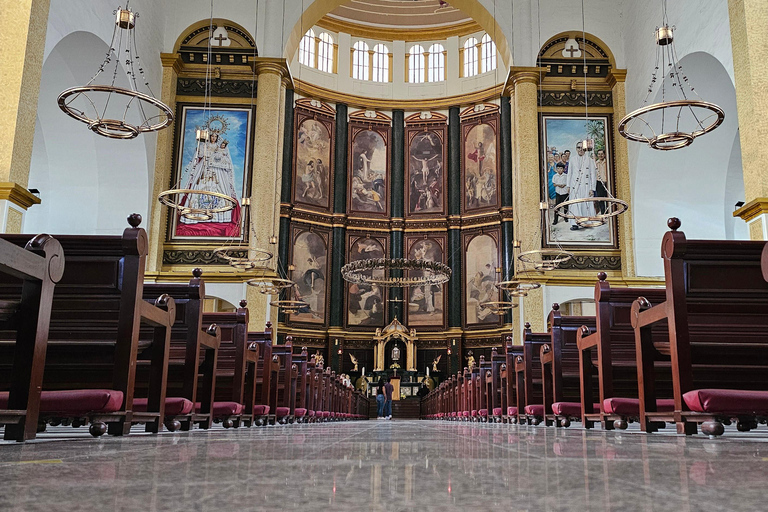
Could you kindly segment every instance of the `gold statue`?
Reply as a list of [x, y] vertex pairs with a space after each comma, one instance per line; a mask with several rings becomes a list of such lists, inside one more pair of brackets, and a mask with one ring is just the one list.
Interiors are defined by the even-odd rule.
[[476, 365], [476, 362], [472, 352], [470, 351], [467, 358], [468, 363], [467, 365], [470, 371], [472, 371]]
[[349, 356], [351, 361], [353, 365], [353, 369], [352, 370], [353, 372], [357, 372], [358, 370], [358, 359], [351, 353], [349, 353]]
[[438, 364], [442, 357], [442, 354], [439, 354], [437, 358], [433, 360], [432, 365], [432, 370], [433, 372], [437, 372], [438, 370]]
[[324, 358], [322, 354], [321, 354], [318, 349], [314, 355], [315, 363], [316, 366], [322, 368], [324, 365]]

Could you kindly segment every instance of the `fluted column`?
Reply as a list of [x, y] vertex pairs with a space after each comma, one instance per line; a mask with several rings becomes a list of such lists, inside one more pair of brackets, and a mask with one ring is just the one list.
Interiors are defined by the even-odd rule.
[[746, 205], [734, 214], [745, 220], [749, 226], [750, 238], [754, 240], [768, 240], [768, 174], [765, 170], [765, 163], [768, 159], [768, 118], [765, 113], [768, 109], [768, 62], [765, 57], [768, 53], [768, 4], [763, 0], [729, 0], [728, 5], [739, 123]]
[[[508, 91], [511, 96], [512, 122], [513, 170], [513, 203], [515, 207], [515, 227], [516, 237], [521, 243], [521, 251], [541, 249], [541, 226], [540, 195], [538, 113], [538, 82], [545, 69], [533, 67], [511, 68]], [[544, 329], [543, 291], [539, 289], [533, 291], [520, 301], [521, 306], [516, 311], [515, 319], [518, 332], [523, 322], [530, 322], [534, 330]]]
[[[169, 209], [158, 202], [157, 197], [160, 193], [168, 189], [170, 183], [173, 163], [172, 159], [174, 139], [174, 128], [169, 128], [157, 132], [154, 179], [150, 218], [149, 222], [146, 226], [150, 240], [149, 253], [147, 261], [147, 272], [159, 272], [162, 266], [163, 244]], [[180, 54], [172, 54], [160, 53], [163, 70], [161, 88], [161, 99], [174, 113], [176, 110], [176, 92], [178, 76], [183, 66]]]
[[[391, 177], [391, 196], [392, 228], [390, 242], [390, 258], [403, 258], [404, 201], [404, 183], [405, 179], [404, 146], [405, 142], [404, 135], [404, 111], [399, 109], [392, 112]], [[388, 321], [392, 321], [397, 314], [399, 319], [404, 320], [406, 305], [403, 301], [403, 288], [390, 288], [389, 296], [390, 303], [388, 309]], [[393, 271], [392, 276], [402, 277], [402, 271]]]
[[341, 268], [345, 264], [346, 244], [346, 230], [344, 222], [344, 217], [346, 212], [347, 158], [348, 116], [348, 107], [344, 104], [336, 104], [336, 141], [334, 159], [334, 218], [331, 256], [332, 260], [331, 281], [330, 279], [331, 293], [330, 324], [331, 328], [340, 331], [343, 326], [345, 306], [344, 301], [345, 282], [341, 274]]
[[[276, 253], [278, 247], [269, 244], [271, 235], [278, 235], [279, 227], [273, 224], [279, 213], [279, 195], [282, 179], [282, 148], [284, 123], [285, 89], [290, 83], [290, 76], [285, 60], [279, 59], [257, 58], [254, 63], [254, 71], [257, 76], [256, 118], [254, 131], [256, 135], [250, 189], [252, 228], [250, 234], [249, 245], [251, 249], [265, 248]], [[268, 296], [261, 294], [255, 287], [248, 287], [247, 296], [249, 311], [249, 330], [259, 330], [268, 319], [278, 317], [269, 311]]]

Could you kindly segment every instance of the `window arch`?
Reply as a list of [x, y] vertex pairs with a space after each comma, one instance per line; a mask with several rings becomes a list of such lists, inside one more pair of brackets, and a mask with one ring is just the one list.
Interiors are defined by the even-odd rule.
[[334, 41], [332, 36], [326, 32], [322, 32], [319, 37], [318, 41], [317, 62], [317, 68], [318, 70], [330, 73], [333, 71], [334, 45]]
[[424, 48], [420, 45], [414, 45], [409, 49], [408, 66], [409, 73], [408, 76], [408, 81], [411, 83], [422, 83], [425, 81], [424, 66]]
[[375, 82], [389, 82], [389, 51], [386, 45], [382, 44], [376, 44], [373, 49], [372, 74], [372, 80]]
[[310, 28], [302, 38], [299, 47], [299, 63], [311, 67], [315, 67], [315, 32]]
[[464, 48], [463, 77], [469, 77], [477, 75], [478, 71], [478, 51], [477, 47], [478, 43], [476, 38], [470, 37], [465, 42], [463, 48]]
[[487, 33], [481, 38], [481, 52], [482, 74], [496, 69], [497, 65], [496, 58], [496, 47], [495, 43]]
[[369, 80], [369, 61], [368, 56], [369, 46], [363, 41], [357, 41], [353, 47], [353, 61], [352, 70], [354, 79], [365, 80]]
[[440, 44], [434, 44], [429, 47], [428, 66], [428, 82], [437, 82], [445, 80], [445, 60], [444, 47]]

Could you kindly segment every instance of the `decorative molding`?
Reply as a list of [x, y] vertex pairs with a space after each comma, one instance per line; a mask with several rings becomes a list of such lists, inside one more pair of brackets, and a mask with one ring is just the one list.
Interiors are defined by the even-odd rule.
[[574, 255], [569, 261], [559, 264], [558, 269], [567, 270], [586, 270], [605, 271], [612, 270], [621, 271], [621, 258], [619, 255], [613, 256], [591, 255]]
[[[228, 265], [227, 261], [215, 255], [212, 250], [163, 250], [163, 264], [178, 265]], [[232, 256], [238, 258], [248, 258], [248, 252], [247, 248], [241, 251], [235, 250], [229, 251]]]
[[733, 217], [738, 217], [747, 222], [761, 215], [768, 213], [768, 198], [760, 197], [762, 198], [757, 198], [749, 202], [740, 208], [733, 212]]
[[356, 38], [368, 38], [377, 41], [389, 42], [394, 41], [416, 42], [431, 41], [439, 41], [456, 36], [461, 37], [483, 31], [482, 27], [473, 20], [461, 22], [447, 26], [410, 28], [370, 27], [328, 16], [324, 16], [316, 23], [317, 27], [337, 33], [345, 33]]
[[514, 88], [519, 84], [526, 83], [531, 83], [537, 86], [547, 73], [547, 69], [543, 67], [527, 67], [513, 66], [510, 69], [504, 85], [504, 96], [509, 96], [514, 92]]
[[492, 337], [488, 338], [468, 338], [464, 340], [464, 348], [484, 348], [503, 347], [504, 345], [501, 337], [498, 338]]
[[14, 204], [26, 210], [33, 205], [41, 203], [41, 199], [30, 192], [25, 188], [20, 185], [13, 182], [0, 182], [0, 199], [9, 201]]
[[286, 59], [278, 58], [258, 57], [251, 60], [253, 69], [253, 72], [257, 77], [262, 74], [274, 74], [280, 77], [284, 87], [294, 89], [294, 84], [290, 68]]
[[[540, 107], [585, 107], [584, 92], [574, 91], [549, 91], [545, 90], [539, 92], [538, 102]], [[606, 91], [590, 91], [587, 96], [588, 104], [591, 107], [613, 107], [613, 103], [612, 92]]]
[[[227, 80], [215, 79], [210, 81], [210, 95], [216, 97], [232, 97], [247, 98], [256, 97], [256, 88], [253, 80]], [[176, 94], [186, 96], [198, 96], [203, 97], [206, 93], [206, 80], [203, 78], [177, 78], [177, 85]]]

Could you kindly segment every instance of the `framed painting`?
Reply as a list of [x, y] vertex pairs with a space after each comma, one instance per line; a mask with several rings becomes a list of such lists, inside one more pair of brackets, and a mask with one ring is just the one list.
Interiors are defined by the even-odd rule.
[[[611, 138], [612, 128], [611, 116], [599, 115], [588, 117], [578, 116], [541, 115], [542, 154], [541, 175], [542, 195], [550, 205], [546, 213], [545, 245], [579, 248], [617, 247], [616, 224], [613, 217], [606, 224], [596, 227], [579, 227], [571, 220], [555, 215], [555, 207], [566, 201], [594, 197], [613, 197], [614, 185], [613, 155]], [[586, 202], [570, 207], [572, 213], [579, 215], [592, 215], [605, 209], [605, 202]], [[581, 146], [584, 139], [593, 139], [595, 148], [590, 152]]]
[[389, 154], [390, 126], [381, 124], [364, 124], [350, 121], [349, 130], [349, 147], [348, 200], [348, 211], [350, 215], [358, 214], [388, 217], [389, 213], [390, 167]]
[[292, 300], [302, 300], [309, 305], [297, 313], [288, 315], [288, 322], [293, 323], [301, 323], [323, 325], [327, 322], [329, 291], [328, 280], [330, 260], [328, 256], [330, 244], [330, 231], [326, 229], [293, 224], [291, 228], [291, 249], [290, 260], [295, 268], [292, 272], [291, 277], [296, 284], [291, 290]]
[[[411, 125], [407, 118], [405, 131], [406, 143], [405, 168], [407, 172], [405, 188], [406, 216], [433, 215], [444, 215], [446, 211], [446, 171], [445, 173], [447, 127], [443, 115], [435, 121], [428, 123]], [[433, 118], [439, 114], [432, 114]]]
[[[169, 219], [170, 240], [201, 241], [224, 239], [242, 240], [248, 236], [242, 229], [244, 212], [240, 199], [248, 194], [251, 163], [252, 125], [253, 110], [249, 107], [235, 107], [213, 106], [207, 109], [197, 105], [180, 104], [176, 136], [175, 163], [171, 181], [171, 187], [206, 192], [215, 192], [227, 195], [236, 201], [235, 208], [227, 212], [213, 214], [210, 219], [198, 220], [182, 218], [175, 209]], [[179, 203], [200, 208], [215, 208], [222, 200], [210, 195], [198, 194], [186, 194], [179, 198]], [[196, 141], [196, 129], [207, 129], [210, 135], [208, 141]]]
[[[445, 324], [446, 296], [443, 285], [434, 285], [430, 286], [418, 286], [404, 289], [407, 294], [406, 322], [409, 327], [424, 329], [429, 328], [443, 328]], [[432, 261], [445, 263], [447, 239], [446, 235], [438, 235], [433, 236], [419, 235], [406, 236], [405, 243], [408, 259]], [[421, 271], [411, 271], [408, 277], [414, 277], [424, 273]]]
[[[383, 327], [386, 316], [386, 302], [387, 294], [384, 288], [374, 285], [346, 283], [346, 322], [348, 327]], [[388, 237], [378, 237], [362, 234], [348, 233], [347, 238], [348, 255], [345, 261], [350, 262], [369, 259], [384, 258], [388, 253]], [[369, 273], [384, 271], [369, 271]]]
[[330, 210], [333, 193], [333, 163], [335, 122], [333, 110], [327, 105], [311, 100], [299, 100], [296, 105], [295, 114], [293, 197], [293, 203], [325, 211]]
[[499, 170], [499, 120], [498, 108], [494, 105], [496, 109], [494, 113], [463, 119], [461, 127], [462, 135], [462, 180], [463, 186], [462, 203], [463, 213], [474, 213], [498, 209], [500, 181]]
[[495, 287], [496, 277], [496, 269], [499, 265], [499, 229], [488, 231], [463, 232], [463, 245], [466, 257], [464, 259], [464, 298], [465, 328], [491, 327], [500, 324], [501, 317], [495, 314], [489, 309], [482, 306], [485, 301], [499, 301], [499, 290]]

